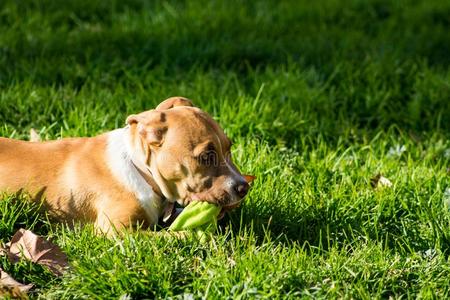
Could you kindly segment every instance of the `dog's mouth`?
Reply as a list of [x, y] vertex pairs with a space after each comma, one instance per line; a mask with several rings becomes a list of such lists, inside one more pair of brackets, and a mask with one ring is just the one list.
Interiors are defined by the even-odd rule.
[[[232, 203], [227, 203], [227, 201], [217, 201], [206, 200], [198, 198], [199, 199], [192, 199], [181, 201], [183, 203], [179, 203], [183, 206], [187, 206], [192, 201], [204, 201], [212, 203], [217, 205], [222, 208], [217, 218], [218, 220], [222, 219], [226, 213], [240, 206], [244, 198], [242, 198], [236, 201], [230, 202]], [[168, 200], [164, 209], [163, 218], [163, 222], [167, 224], [172, 223], [181, 212], [183, 208], [176, 208], [176, 202], [169, 202]], [[244, 177], [249, 184], [257, 177], [250, 175], [244, 175]], [[228, 198], [223, 198], [226, 199]]]
[[[172, 223], [181, 212], [184, 208], [176, 208], [176, 206], [174, 202], [168, 202], [164, 210], [163, 218], [163, 222], [167, 224], [168, 224]], [[240, 206], [242, 202], [242, 199], [240, 200], [224, 206], [221, 206], [221, 210], [218, 216], [217, 217], [218, 220], [222, 219], [225, 215], [226, 213]]]
[[222, 206], [221, 210], [217, 218], [219, 220], [223, 218], [227, 212], [228, 212], [240, 206], [243, 200], [242, 198], [241, 200], [234, 202], [225, 206]]

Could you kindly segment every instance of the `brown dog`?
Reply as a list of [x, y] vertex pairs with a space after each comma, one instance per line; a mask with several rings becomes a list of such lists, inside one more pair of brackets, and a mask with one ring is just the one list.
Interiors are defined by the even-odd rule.
[[173, 204], [177, 202], [184, 206], [194, 200], [206, 201], [218, 204], [226, 210], [237, 205], [247, 193], [248, 185], [246, 181], [231, 161], [230, 151], [231, 143], [220, 127], [208, 114], [193, 106], [190, 100], [180, 97], [173, 97], [162, 102], [156, 109], [129, 116], [127, 120], [127, 126], [92, 138], [72, 138], [46, 142], [29, 142], [0, 138], [0, 191], [14, 192], [25, 191], [31, 194], [35, 200], [45, 199], [44, 203], [49, 212], [60, 220], [69, 221], [93, 222], [97, 228], [103, 232], [109, 232], [112, 226], [120, 228], [140, 223], [153, 226], [166, 211], [166, 219], [173, 210]]

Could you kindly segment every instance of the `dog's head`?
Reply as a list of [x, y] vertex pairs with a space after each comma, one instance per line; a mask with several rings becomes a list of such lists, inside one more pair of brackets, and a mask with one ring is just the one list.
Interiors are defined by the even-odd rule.
[[194, 200], [211, 202], [226, 208], [236, 206], [247, 193], [249, 186], [246, 180], [233, 163], [231, 157], [231, 142], [219, 125], [207, 113], [193, 106], [192, 102], [188, 99], [180, 97], [173, 97], [164, 101], [152, 110], [128, 117], [127, 122], [140, 147], [146, 158], [146, 162], [154, 179], [167, 199], [172, 202], [176, 201], [183, 206]]

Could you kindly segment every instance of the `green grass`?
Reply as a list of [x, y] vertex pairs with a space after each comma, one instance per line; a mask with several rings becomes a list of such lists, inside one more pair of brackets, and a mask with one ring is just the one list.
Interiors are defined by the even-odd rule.
[[[38, 128], [45, 139], [73, 136], [90, 136], [122, 126], [127, 115], [152, 108], [162, 100], [173, 95], [184, 95], [215, 117], [235, 143], [233, 156], [243, 172], [256, 175], [257, 179], [244, 205], [221, 222], [221, 232], [206, 245], [193, 240], [169, 239], [136, 231], [116, 240], [95, 236], [91, 227], [70, 229], [51, 223], [21, 196], [3, 195], [0, 204], [0, 241], [7, 242], [17, 228], [25, 227], [53, 239], [68, 254], [72, 268], [63, 278], [56, 278], [43, 268], [24, 262], [14, 266], [0, 255], [0, 267], [20, 281], [37, 285], [30, 297], [45, 299], [116, 299], [126, 294], [131, 298], [213, 299], [342, 298], [447, 298], [450, 293], [450, 176], [450, 32], [449, 28], [450, 2], [446, 1], [285, 1], [96, 1], [24, 1], [0, 1], [0, 136], [27, 139], [30, 127]], [[381, 172], [394, 183], [393, 187], [375, 191], [370, 187], [370, 178]]]

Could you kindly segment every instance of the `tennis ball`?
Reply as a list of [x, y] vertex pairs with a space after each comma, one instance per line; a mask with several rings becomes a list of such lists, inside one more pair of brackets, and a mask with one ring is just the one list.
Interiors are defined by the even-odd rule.
[[217, 221], [217, 217], [222, 209], [218, 206], [204, 201], [194, 201], [187, 205], [180, 214], [171, 225], [168, 230], [177, 231], [192, 229], [196, 228], [200, 230], [207, 230], [211, 228], [216, 226]]

